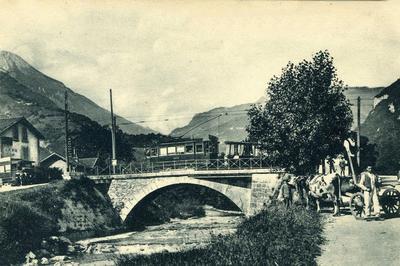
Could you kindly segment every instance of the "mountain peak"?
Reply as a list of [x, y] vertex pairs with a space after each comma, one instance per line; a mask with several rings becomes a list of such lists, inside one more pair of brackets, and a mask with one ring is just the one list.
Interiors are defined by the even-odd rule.
[[16, 70], [32, 69], [30, 68], [32, 68], [29, 63], [28, 63], [23, 59], [19, 56], [13, 53], [8, 51], [3, 50], [1, 51], [0, 52], [0, 69], [7, 72], [12, 72]]

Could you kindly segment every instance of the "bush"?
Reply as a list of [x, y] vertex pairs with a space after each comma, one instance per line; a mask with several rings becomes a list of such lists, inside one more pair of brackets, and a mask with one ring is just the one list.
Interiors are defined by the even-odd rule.
[[315, 258], [319, 255], [321, 251], [320, 247], [323, 243], [321, 218], [315, 212], [308, 211], [301, 207], [295, 206], [288, 209], [276, 205], [268, 207], [259, 214], [244, 221], [238, 228], [236, 234], [230, 236], [220, 237], [215, 237], [209, 247], [176, 253], [163, 253], [146, 256], [121, 257], [118, 261], [118, 265], [316, 265]]
[[69, 206], [66, 202], [79, 203], [86, 207], [88, 211], [82, 215], [91, 215], [96, 218], [92, 223], [98, 233], [104, 234], [105, 229], [113, 228], [119, 226], [119, 218], [112, 208], [111, 203], [109, 199], [96, 190], [92, 181], [85, 179], [80, 180], [59, 181], [48, 184], [44, 186], [40, 186], [27, 189], [0, 193], [0, 265], [7, 265], [21, 263], [27, 252], [31, 251], [35, 252], [40, 246], [41, 240], [52, 235], [59, 235], [59, 230], [62, 230], [61, 226], [76, 218], [72, 213], [63, 214], [63, 210], [68, 210]]
[[0, 213], [0, 249], [1, 253], [0, 260], [0, 265], [8, 265], [22, 262], [23, 258], [23, 254], [25, 254], [40, 247], [41, 241], [43, 238], [48, 237], [56, 232], [57, 228], [56, 222], [52, 219], [27, 203], [20, 202], [16, 203], [12, 202], [8, 202], [2, 206]]

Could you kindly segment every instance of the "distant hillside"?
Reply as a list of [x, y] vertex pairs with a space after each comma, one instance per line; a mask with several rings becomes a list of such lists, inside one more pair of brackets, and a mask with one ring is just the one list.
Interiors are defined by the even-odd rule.
[[[86, 97], [76, 93], [67, 87], [62, 83], [45, 75], [30, 65], [23, 59], [17, 55], [6, 51], [0, 51], [0, 70], [16, 80], [21, 85], [25, 87], [24, 91], [29, 96], [31, 94], [37, 97], [45, 98], [45, 101], [53, 107], [64, 108], [64, 94], [67, 90], [69, 94], [70, 110], [72, 111], [86, 116], [102, 125], [109, 124], [110, 122], [110, 112], [96, 104]], [[121, 123], [121, 129], [130, 134], [143, 134], [155, 132], [152, 130], [133, 123], [123, 118], [119, 117], [118, 121]], [[30, 105], [25, 105], [28, 112]]]
[[[175, 129], [171, 133], [172, 136], [181, 136], [185, 133], [184, 137], [199, 137], [206, 138], [209, 134], [219, 136], [221, 145], [225, 140], [244, 140], [247, 136], [245, 129], [248, 123], [247, 115], [247, 111], [253, 103], [249, 103], [247, 104], [238, 105], [231, 107], [219, 107], [203, 113], [196, 114], [189, 123], [189, 124], [183, 127]], [[257, 102], [259, 103], [264, 102], [264, 97]], [[219, 148], [224, 148], [222, 144]], [[207, 120], [211, 121], [206, 122]]]
[[[247, 137], [246, 126], [248, 124], [247, 111], [253, 103], [249, 103], [230, 107], [220, 107], [201, 113], [195, 115], [189, 123], [189, 124], [183, 127], [175, 129], [171, 133], [172, 136], [179, 136], [187, 132], [186, 137], [206, 137], [210, 134], [219, 136], [221, 144], [226, 140], [242, 141]], [[346, 97], [354, 104], [351, 108], [355, 115], [357, 110], [356, 99], [359, 95], [363, 99], [361, 111], [361, 122], [363, 122], [372, 108], [374, 96], [378, 94], [383, 88], [351, 87], [345, 91]], [[221, 115], [220, 117], [205, 123], [204, 122], [216, 116]], [[265, 103], [265, 98], [261, 98], [257, 103]], [[353, 129], [357, 123], [354, 118]]]
[[361, 127], [361, 134], [367, 136], [371, 142], [376, 144], [379, 155], [377, 162], [376, 168], [379, 172], [387, 174], [396, 174], [400, 169], [400, 119], [400, 79], [389, 86], [385, 88], [379, 93], [375, 99], [376, 106], [370, 113]]
[[[7, 73], [0, 71], [0, 111], [1, 117], [11, 117], [24, 116], [46, 137], [46, 147], [62, 154], [64, 153], [64, 132], [65, 128], [64, 121], [64, 114], [63, 110], [57, 107], [51, 100], [23, 85]], [[73, 114], [70, 119], [71, 121], [71, 130], [78, 127], [83, 121], [92, 121], [83, 115]]]

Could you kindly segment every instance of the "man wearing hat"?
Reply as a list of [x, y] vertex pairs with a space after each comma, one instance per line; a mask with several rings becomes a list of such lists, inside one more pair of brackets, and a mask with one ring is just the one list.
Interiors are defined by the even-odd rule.
[[374, 216], [375, 216], [379, 217], [380, 213], [380, 207], [378, 197], [378, 192], [377, 188], [378, 182], [378, 177], [374, 174], [372, 172], [372, 166], [367, 166], [366, 170], [365, 171], [361, 173], [361, 176], [359, 186], [364, 192], [364, 196], [365, 212], [366, 218], [369, 218], [371, 215], [371, 200], [374, 212]]

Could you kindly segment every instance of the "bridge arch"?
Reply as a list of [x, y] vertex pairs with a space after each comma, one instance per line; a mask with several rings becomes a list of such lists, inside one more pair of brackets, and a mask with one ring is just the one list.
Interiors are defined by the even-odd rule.
[[[160, 190], [163, 190], [168, 187], [179, 185], [192, 185], [205, 187], [218, 192], [225, 196], [237, 206], [240, 210], [246, 214], [249, 212], [250, 206], [251, 189], [249, 188], [235, 186], [202, 179], [198, 179], [185, 176], [169, 178], [159, 178], [149, 179], [144, 182], [136, 182], [136, 186], [132, 187], [126, 184], [121, 184], [121, 180], [112, 180], [119, 183], [120, 190], [121, 189], [129, 190], [124, 193], [114, 193], [117, 188], [117, 184], [111, 183], [109, 194], [114, 206], [119, 206], [119, 212], [121, 220], [124, 222], [132, 210], [146, 198], [152, 194]], [[120, 194], [120, 197], [116, 196]]]

